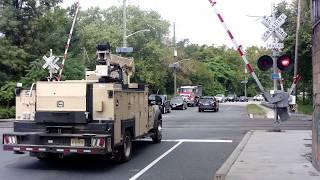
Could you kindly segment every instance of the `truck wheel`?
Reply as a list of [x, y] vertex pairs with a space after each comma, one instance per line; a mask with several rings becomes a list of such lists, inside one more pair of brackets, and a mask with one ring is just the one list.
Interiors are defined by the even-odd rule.
[[160, 143], [162, 139], [162, 128], [161, 123], [158, 122], [157, 129], [156, 127], [155, 132], [153, 136], [152, 135], [152, 139], [153, 143]]
[[131, 135], [129, 131], [125, 131], [123, 138], [123, 145], [120, 146], [118, 150], [117, 158], [116, 160], [121, 163], [123, 163], [129, 161], [131, 159], [132, 151], [132, 142]]

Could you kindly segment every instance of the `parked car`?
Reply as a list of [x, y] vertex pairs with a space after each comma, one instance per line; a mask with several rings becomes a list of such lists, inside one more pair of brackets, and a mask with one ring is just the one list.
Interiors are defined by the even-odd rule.
[[167, 95], [160, 95], [152, 94], [149, 96], [149, 100], [155, 100], [155, 97], [158, 96], [161, 98], [161, 104], [158, 104], [159, 108], [162, 113], [163, 114], [170, 113], [171, 108], [170, 106], [170, 102], [167, 97]]
[[248, 102], [248, 98], [245, 96], [241, 96], [239, 99], [240, 102]]
[[217, 102], [222, 103], [226, 101], [226, 99], [225, 95], [221, 94], [217, 94], [215, 97], [216, 101], [219, 101]]
[[199, 103], [198, 111], [201, 112], [202, 112], [206, 110], [213, 110], [214, 112], [218, 112], [219, 110], [219, 102], [217, 102], [215, 98], [212, 96], [202, 96], [201, 98], [200, 96]]
[[236, 96], [234, 99], [234, 102], [239, 102], [240, 101], [240, 97]]
[[229, 94], [226, 99], [227, 101], [231, 102], [235, 102], [237, 96], [234, 94]]
[[171, 109], [177, 109], [186, 110], [188, 106], [186, 100], [185, 100], [181, 97], [175, 97], [171, 99], [170, 104]]
[[263, 101], [264, 99], [264, 97], [260, 94], [261, 95], [257, 95], [253, 97], [253, 101]]

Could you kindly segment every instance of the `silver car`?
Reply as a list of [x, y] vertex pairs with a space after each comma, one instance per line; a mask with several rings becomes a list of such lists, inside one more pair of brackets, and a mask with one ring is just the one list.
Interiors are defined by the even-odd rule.
[[221, 103], [225, 102], [226, 101], [226, 97], [222, 94], [217, 94], [215, 97], [216, 101], [220, 102]]

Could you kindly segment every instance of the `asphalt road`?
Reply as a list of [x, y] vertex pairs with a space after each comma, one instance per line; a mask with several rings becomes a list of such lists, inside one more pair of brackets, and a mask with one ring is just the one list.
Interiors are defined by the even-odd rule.
[[[131, 161], [123, 164], [119, 164], [109, 161], [96, 160], [91, 157], [83, 156], [72, 156], [56, 162], [43, 162], [27, 155], [28, 154], [19, 155], [3, 151], [0, 144], [0, 179], [13, 180], [80, 180], [84, 179], [97, 180], [119, 180], [125, 179], [168, 180], [207, 180], [212, 179], [216, 171], [228, 157], [241, 140], [243, 136], [248, 130], [255, 129], [264, 129], [268, 130], [272, 129], [272, 120], [262, 119], [249, 119], [246, 114], [245, 103], [226, 103], [220, 105], [220, 109], [219, 113], [209, 112], [198, 113], [197, 108], [189, 108], [186, 110], [177, 110], [163, 116], [163, 137], [164, 141], [159, 144], [152, 144], [149, 140], [134, 142], [134, 153]], [[302, 130], [311, 129], [311, 121], [294, 120], [282, 124], [282, 129], [289, 129]], [[0, 125], [0, 134], [12, 131], [11, 123], [2, 122]]]

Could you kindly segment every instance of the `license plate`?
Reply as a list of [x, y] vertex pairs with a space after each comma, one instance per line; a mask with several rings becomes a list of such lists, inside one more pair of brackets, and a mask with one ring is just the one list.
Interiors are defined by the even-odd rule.
[[172, 107], [175, 108], [177, 106], [173, 105]]
[[85, 142], [84, 139], [79, 139], [73, 138], [75, 139], [71, 139], [71, 146], [76, 147], [84, 147], [85, 146]]

